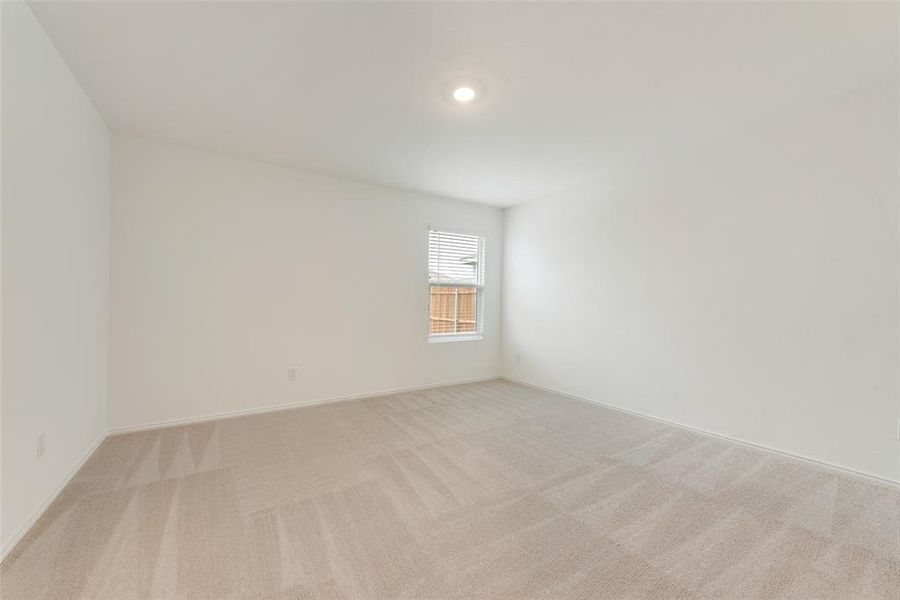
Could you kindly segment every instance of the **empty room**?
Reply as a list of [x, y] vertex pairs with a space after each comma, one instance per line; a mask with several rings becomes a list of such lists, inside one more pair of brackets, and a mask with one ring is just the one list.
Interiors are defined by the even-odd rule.
[[5, 600], [277, 600], [900, 599], [900, 2], [508, 2], [5, 0], [0, 2], [2, 44], [0, 222], [0, 599]]

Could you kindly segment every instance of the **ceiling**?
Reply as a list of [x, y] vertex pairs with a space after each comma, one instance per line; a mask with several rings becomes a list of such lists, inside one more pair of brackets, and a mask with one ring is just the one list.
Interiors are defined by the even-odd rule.
[[[588, 184], [624, 163], [757, 118], [895, 75], [899, 66], [896, 4], [823, 3], [530, 3], [70, 2], [31, 2], [34, 12], [114, 131], [143, 135], [250, 158], [439, 195], [505, 206]], [[469, 77], [483, 85], [482, 100], [471, 105], [454, 105], [443, 97], [447, 83]]]

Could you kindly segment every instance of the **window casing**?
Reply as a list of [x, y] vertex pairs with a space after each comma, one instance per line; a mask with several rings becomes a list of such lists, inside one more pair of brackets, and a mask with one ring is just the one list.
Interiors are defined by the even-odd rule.
[[448, 341], [462, 339], [479, 339], [483, 333], [484, 277], [484, 237], [432, 229], [429, 232], [429, 341]]

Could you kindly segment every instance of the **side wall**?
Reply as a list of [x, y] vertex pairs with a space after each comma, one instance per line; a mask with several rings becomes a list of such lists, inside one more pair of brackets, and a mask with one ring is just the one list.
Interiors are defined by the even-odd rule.
[[[411, 387], [499, 375], [502, 214], [501, 210], [393, 190], [136, 138], [115, 136], [113, 154], [113, 198], [110, 427], [114, 429]], [[486, 235], [486, 328], [483, 340], [428, 344], [427, 226]], [[298, 381], [288, 381], [288, 368], [298, 367]]]
[[[2, 198], [2, 401], [2, 537], [4, 552], [41, 511], [43, 507], [107, 430], [110, 182], [110, 134], [104, 122], [27, 6], [20, 2], [2, 2], [2, 40]], [[37, 434], [44, 433], [46, 453], [37, 459]]]
[[719, 434], [900, 481], [900, 443], [898, 439], [898, 272], [898, 201], [900, 197], [897, 81], [887, 86], [837, 98], [722, 141], [610, 182], [606, 190], [575, 192], [508, 210], [505, 230], [504, 371], [507, 376]]

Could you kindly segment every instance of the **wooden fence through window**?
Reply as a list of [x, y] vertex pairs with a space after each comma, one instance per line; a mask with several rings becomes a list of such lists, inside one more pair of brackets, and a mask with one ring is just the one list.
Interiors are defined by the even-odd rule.
[[477, 329], [477, 289], [468, 287], [430, 286], [430, 334], [461, 333], [475, 333]]

